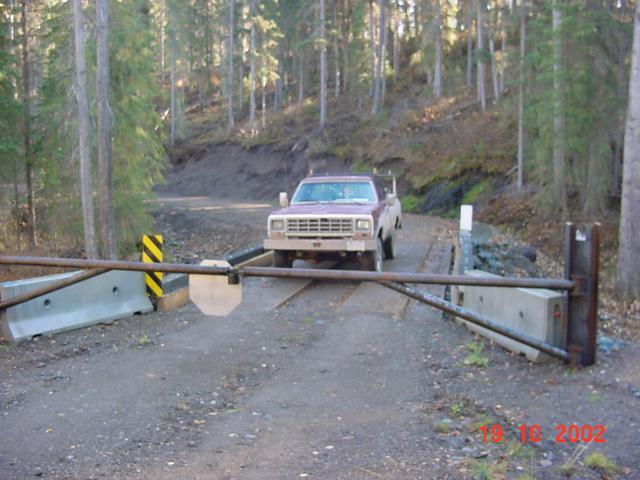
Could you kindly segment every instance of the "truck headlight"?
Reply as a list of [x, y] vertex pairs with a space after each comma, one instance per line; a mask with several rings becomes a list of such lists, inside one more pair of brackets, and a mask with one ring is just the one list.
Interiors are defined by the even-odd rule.
[[284, 220], [280, 219], [273, 219], [275, 220], [271, 220], [271, 230], [274, 231], [281, 231], [285, 229], [285, 224]]
[[356, 229], [359, 230], [369, 230], [370, 228], [370, 221], [366, 219], [361, 219], [356, 221]]

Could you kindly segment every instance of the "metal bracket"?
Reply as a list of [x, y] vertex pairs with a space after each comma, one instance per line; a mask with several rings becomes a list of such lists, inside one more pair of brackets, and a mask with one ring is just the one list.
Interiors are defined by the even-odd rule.
[[230, 270], [227, 275], [228, 283], [230, 285], [238, 285], [240, 282], [240, 276], [238, 272], [233, 270]]
[[570, 291], [570, 295], [576, 297], [583, 296], [587, 295], [589, 286], [589, 278], [584, 275], [571, 275], [571, 280], [575, 283], [574, 288]]

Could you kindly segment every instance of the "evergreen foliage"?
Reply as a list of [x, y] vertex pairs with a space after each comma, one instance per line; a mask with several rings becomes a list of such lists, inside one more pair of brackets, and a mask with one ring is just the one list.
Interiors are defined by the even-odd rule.
[[[388, 27], [380, 31], [381, 0], [325, 0], [325, 38], [321, 40], [319, 2], [308, 0], [111, 0], [110, 5], [110, 98], [113, 128], [113, 192], [121, 253], [126, 253], [151, 223], [152, 185], [160, 180], [165, 156], [163, 140], [172, 146], [187, 136], [186, 113], [192, 109], [231, 103], [233, 121], [227, 135], [246, 134], [249, 98], [253, 98], [254, 130], [264, 130], [276, 111], [295, 103], [306, 121], [319, 112], [321, 42], [326, 52], [327, 122], [332, 125], [335, 94], [352, 102], [365, 124], [377, 129], [396, 116], [385, 92], [388, 78], [393, 78], [393, 94], [423, 95], [412, 113], [421, 116], [434, 102], [434, 90], [446, 98], [473, 102], [471, 79], [480, 83], [475, 74], [481, 63], [485, 66], [486, 103], [500, 116], [501, 124], [515, 124], [514, 92], [520, 77], [520, 6], [504, 0], [385, 0]], [[622, 153], [633, 14], [631, 5], [610, 0], [557, 0], [563, 19], [555, 35], [552, 26], [552, 0], [526, 3], [527, 36], [524, 67], [524, 182], [538, 191], [539, 202], [552, 208], [554, 142], [558, 136], [554, 123], [559, 98], [565, 116], [563, 139], [566, 188], [569, 208], [593, 215], [609, 209], [620, 193]], [[73, 86], [74, 72], [71, 9], [66, 0], [50, 0], [29, 11], [30, 112], [24, 116], [20, 1], [0, 0], [0, 166], [5, 187], [0, 196], [4, 221], [15, 216], [13, 224], [27, 226], [16, 210], [27, 211], [24, 173], [28, 155], [25, 151], [25, 119], [31, 120], [30, 157], [35, 163], [35, 191], [39, 236], [58, 245], [73, 243], [79, 247], [82, 234], [76, 143], [77, 117]], [[89, 93], [93, 128], [96, 129], [95, 75], [96, 53], [94, 0], [84, 0]], [[370, 121], [375, 68], [382, 54], [380, 115]], [[554, 69], [554, 35], [562, 41], [562, 63]], [[441, 72], [442, 88], [433, 88], [437, 73]], [[225, 114], [211, 120], [229, 126]], [[254, 64], [255, 82], [250, 82], [250, 64]], [[5, 230], [5, 238], [25, 232]], [[250, 32], [253, 24], [255, 48], [251, 49]], [[482, 45], [478, 45], [478, 27], [482, 27]], [[96, 141], [92, 137], [92, 154], [95, 158]], [[233, 21], [228, 15], [233, 1]]]

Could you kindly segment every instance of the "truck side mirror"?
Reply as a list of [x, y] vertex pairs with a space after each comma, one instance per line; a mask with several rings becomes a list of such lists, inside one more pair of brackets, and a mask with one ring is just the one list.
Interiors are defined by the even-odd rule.
[[385, 202], [388, 206], [392, 206], [394, 204], [396, 197], [396, 195], [392, 193], [387, 193], [385, 197]]
[[287, 192], [280, 192], [279, 195], [279, 205], [283, 208], [285, 208], [289, 206], [289, 202]]

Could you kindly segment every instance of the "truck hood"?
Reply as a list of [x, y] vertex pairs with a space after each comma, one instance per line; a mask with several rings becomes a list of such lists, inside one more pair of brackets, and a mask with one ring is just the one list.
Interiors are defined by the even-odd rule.
[[325, 215], [329, 214], [334, 215], [372, 215], [377, 206], [376, 204], [330, 203], [322, 204], [318, 202], [313, 204], [304, 204], [294, 205], [274, 211], [271, 215]]

